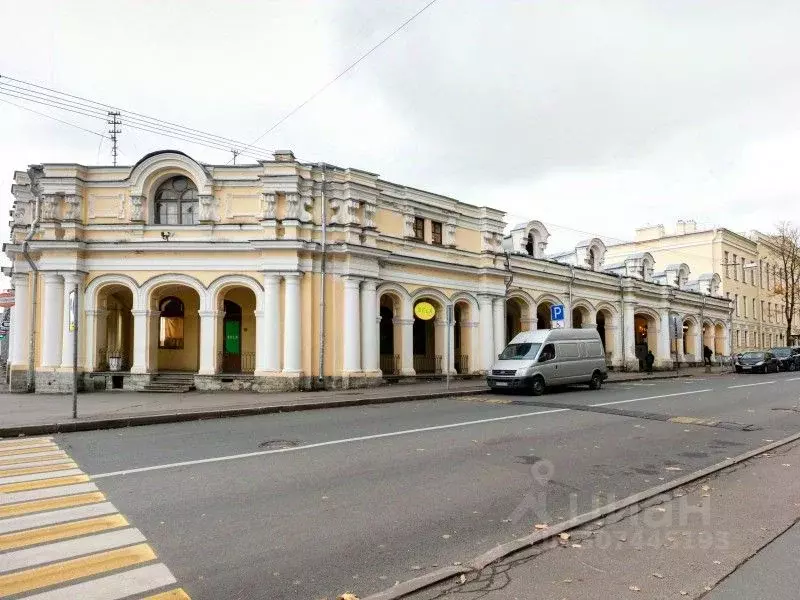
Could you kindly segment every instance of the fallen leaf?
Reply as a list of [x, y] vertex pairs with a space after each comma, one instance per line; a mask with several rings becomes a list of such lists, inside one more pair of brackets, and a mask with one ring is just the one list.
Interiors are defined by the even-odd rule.
[[451, 536], [449, 534], [445, 534], [441, 536], [443, 537], [441, 538], [446, 539], [450, 539]]
[[706, 591], [711, 591], [712, 589], [712, 587], [710, 586], [705, 586], [704, 589]]
[[422, 570], [422, 567], [418, 565], [415, 565], [411, 567], [411, 570], [416, 571]]
[[568, 579], [563, 580], [563, 583], [571, 583], [574, 581], [570, 578]]
[[459, 566], [463, 563], [459, 561], [457, 561], [452, 564], [455, 566]]
[[665, 470], [672, 471], [682, 471], [682, 468], [673, 466], [669, 466], [671, 467], [666, 467]]
[[642, 589], [634, 585], [630, 585], [632, 586], [629, 586], [629, 590], [638, 592], [639, 591]]
[[663, 512], [662, 513], [666, 512], [667, 509], [663, 507], [658, 507], [655, 509], [659, 512]]
[[772, 439], [764, 439], [761, 441], [767, 442], [769, 443], [775, 441]]
[[791, 464], [785, 463], [781, 465], [784, 467], [791, 467]]
[[538, 530], [543, 530], [548, 528], [548, 524], [538, 523], [534, 525], [534, 528]]
[[560, 539], [565, 541], [570, 539], [570, 534], [566, 533], [562, 533], [559, 535]]
[[582, 545], [578, 543], [574, 543], [570, 546], [573, 548], [582, 548]]
[[460, 577], [460, 583], [463, 584], [466, 582], [466, 577], [463, 573]]
[[680, 591], [680, 595], [685, 596], [689, 595], [688, 594], [688, 592], [684, 591]]
[[345, 593], [340, 596], [339, 596], [338, 600], [359, 600], [359, 598], [353, 594], [351, 593]]
[[619, 537], [619, 541], [622, 542], [626, 542], [627, 540], [628, 539], [624, 536], [620, 536], [622, 537]]
[[659, 573], [652, 573], [652, 576], [657, 578], [659, 579], [663, 579], [664, 577], [664, 575]]
[[711, 489], [710, 486], [706, 485], [704, 485], [700, 488], [704, 491], [709, 491]]
[[712, 562], [715, 563], [713, 564], [720, 565], [721, 563], [721, 561], [716, 560]]

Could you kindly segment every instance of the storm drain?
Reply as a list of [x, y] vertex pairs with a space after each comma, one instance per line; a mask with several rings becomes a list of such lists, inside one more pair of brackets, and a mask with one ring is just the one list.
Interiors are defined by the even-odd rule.
[[270, 450], [290, 448], [301, 446], [302, 442], [295, 440], [269, 440], [259, 443], [258, 446], [260, 448]]
[[687, 425], [694, 425], [744, 431], [754, 431], [762, 428], [754, 425], [703, 418], [683, 416], [673, 416], [666, 414], [598, 406], [580, 405], [541, 401], [526, 401], [518, 400], [511, 403], [517, 405], [564, 409], [596, 413], [673, 423]]

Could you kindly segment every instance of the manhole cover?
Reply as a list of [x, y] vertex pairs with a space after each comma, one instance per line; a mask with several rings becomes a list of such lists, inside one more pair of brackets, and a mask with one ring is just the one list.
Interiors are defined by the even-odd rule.
[[258, 444], [259, 448], [268, 449], [279, 449], [296, 447], [301, 445], [301, 441], [291, 440], [267, 440]]

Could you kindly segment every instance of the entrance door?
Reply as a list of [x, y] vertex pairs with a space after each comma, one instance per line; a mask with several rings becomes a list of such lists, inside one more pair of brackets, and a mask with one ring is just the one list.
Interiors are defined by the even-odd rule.
[[225, 316], [223, 322], [223, 353], [222, 368], [223, 372], [234, 373], [241, 372], [241, 308], [233, 302], [225, 301]]

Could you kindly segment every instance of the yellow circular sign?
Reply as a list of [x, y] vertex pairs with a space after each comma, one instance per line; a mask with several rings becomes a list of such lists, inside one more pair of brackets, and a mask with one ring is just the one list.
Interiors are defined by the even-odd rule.
[[429, 320], [433, 318], [436, 313], [434, 306], [428, 302], [423, 301], [416, 304], [414, 310], [415, 314], [419, 319], [424, 320]]

